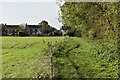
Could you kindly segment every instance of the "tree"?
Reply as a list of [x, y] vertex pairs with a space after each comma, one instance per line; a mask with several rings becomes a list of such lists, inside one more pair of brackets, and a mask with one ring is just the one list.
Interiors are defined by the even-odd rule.
[[118, 20], [119, 22], [118, 18], [119, 14], [120, 13], [118, 9], [119, 9], [119, 2], [88, 2], [90, 3], [86, 2], [65, 2], [61, 7], [60, 5], [61, 15], [60, 13], [61, 19], [61, 21], [64, 26], [70, 26], [74, 28], [72, 29], [77, 28], [79, 28], [81, 30], [82, 36], [84, 36], [88, 37], [94, 33], [94, 36], [96, 36], [96, 38], [101, 39], [99, 38], [103, 39], [107, 39], [112, 41], [113, 40], [118, 38]]
[[58, 30], [53, 27], [49, 25], [47, 21], [44, 20], [39, 23], [38, 24], [42, 26], [40, 30], [40, 33], [41, 31], [43, 35], [46, 35], [56, 30]]
[[44, 26], [42, 27], [47, 27], [48, 26], [48, 22], [44, 20], [41, 22], [37, 24]]
[[17, 33], [18, 36], [28, 36], [27, 31], [26, 33], [25, 29], [20, 29]]

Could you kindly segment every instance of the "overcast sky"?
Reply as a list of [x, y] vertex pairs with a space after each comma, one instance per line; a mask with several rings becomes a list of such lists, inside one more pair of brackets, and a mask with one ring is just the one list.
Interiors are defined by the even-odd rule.
[[49, 21], [47, 22], [52, 26], [57, 28], [58, 29], [62, 26], [59, 22], [58, 19], [59, 15], [58, 14], [59, 8], [57, 4], [55, 3], [57, 2], [2, 2], [0, 8], [1, 8], [0, 15], [0, 23], [15, 24], [20, 24], [24, 23], [33, 24], [37, 24], [43, 20]]

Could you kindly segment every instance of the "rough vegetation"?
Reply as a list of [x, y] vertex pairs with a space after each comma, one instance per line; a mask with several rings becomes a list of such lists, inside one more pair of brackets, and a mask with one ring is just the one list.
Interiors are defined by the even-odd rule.
[[[80, 72], [82, 73], [81, 77], [92, 78], [98, 77], [105, 78], [115, 78], [119, 77], [118, 68], [119, 62], [118, 64], [118, 59], [119, 53], [118, 55], [119, 48], [118, 50], [119, 40], [119, 32], [118, 34], [119, 26], [119, 6], [120, 6], [119, 2], [66, 2], [62, 5], [60, 5], [60, 9], [61, 11], [60, 15], [62, 24], [65, 26], [71, 26], [71, 30], [66, 31], [66, 34], [72, 36], [84, 37], [85, 38], [89, 40], [88, 43], [91, 48], [83, 48], [76, 51], [80, 51], [80, 53], [78, 52], [80, 54], [79, 57], [77, 64], [78, 65], [81, 67], [81, 71]], [[61, 76], [66, 77], [71, 77], [67, 75], [67, 73], [66, 71], [64, 75]], [[74, 40], [73, 43], [68, 46], [72, 47], [73, 46], [75, 42]], [[71, 59], [77, 59], [77, 58], [73, 58], [73, 54]], [[91, 43], [93, 43], [96, 45], [91, 45]], [[64, 67], [62, 66], [63, 69], [62, 69], [64, 72]], [[72, 41], [71, 41], [67, 43], [71, 43]], [[63, 58], [64, 61], [63, 62], [66, 60]], [[69, 69], [71, 69], [70, 67], [69, 65]], [[64, 51], [65, 48], [62, 50]], [[69, 56], [71, 55], [70, 53]], [[66, 52], [62, 52], [64, 53]], [[76, 56], [78, 57], [78, 55]], [[82, 59], [81, 57], [82, 55]], [[78, 42], [79, 44], [79, 41]], [[59, 52], [59, 49], [58, 50]], [[84, 52], [81, 52], [82, 51]], [[82, 63], [79, 63], [80, 62]], [[66, 75], [68, 76], [65, 76]]]
[[73, 33], [75, 32], [73, 29], [81, 31], [81, 33], [76, 34], [80, 36], [82, 36], [80, 35], [87, 37], [92, 38], [112, 40], [116, 41], [118, 38], [118, 32], [119, 12], [120, 14], [119, 9], [118, 11], [120, 5], [119, 2], [65, 2], [61, 7], [60, 5], [61, 12], [60, 17], [61, 15], [61, 21], [64, 26], [71, 26], [73, 28], [70, 32], [69, 30], [69, 34], [71, 33], [72, 35], [72, 32], [75, 36], [77, 35]]
[[43, 51], [42, 50], [47, 47], [44, 43], [44, 41], [46, 42], [48, 41], [54, 43], [56, 41], [58, 41], [64, 38], [62, 37], [2, 37], [2, 78], [34, 78], [41, 77], [37, 75], [41, 75], [43, 78], [43, 76], [49, 73], [49, 65], [48, 61], [49, 62], [47, 58], [44, 57], [48, 57], [42, 54]]
[[[3, 47], [2, 45], [3, 53], [3, 78], [19, 78], [29, 78], [27, 77], [36, 78], [88, 78], [119, 78], [120, 74], [118, 72], [119, 69], [118, 66], [120, 64], [118, 60], [119, 56], [118, 52], [119, 48], [118, 43], [118, 31], [119, 13], [118, 8], [120, 4], [117, 2], [93, 2], [95, 3], [89, 2], [65, 2], [61, 7], [60, 5], [61, 11], [61, 22], [62, 22], [64, 26], [70, 26], [71, 28], [70, 30], [66, 31], [66, 35], [75, 36], [70, 38], [66, 36], [63, 40], [63, 37], [49, 37], [25, 38], [3, 38]], [[60, 33], [54, 32], [49, 35], [57, 35]], [[43, 25], [47, 24], [48, 23], [42, 24], [44, 23], [39, 23]]]
[[[118, 60], [117, 47], [113, 44], [108, 44], [108, 42], [102, 42], [98, 40], [97, 41], [85, 39], [86, 38], [78, 38], [74, 37], [69, 39], [63, 39], [63, 37], [28, 37], [30, 38], [24, 37], [23, 38], [17, 37], [5, 37], [1, 39], [3, 40], [2, 47], [3, 52], [2, 53], [3, 56], [2, 57], [3, 61], [2, 66], [2, 77], [5, 78], [50, 78], [51, 74], [50, 58], [50, 54], [49, 54], [51, 51], [53, 58], [53, 63], [52, 61], [53, 67], [53, 77], [58, 78], [118, 78]], [[51, 48], [46, 46], [47, 42], [52, 45]]]
[[93, 41], [88, 41], [90, 40], [83, 41], [82, 39], [76, 38], [70, 38], [66, 39], [51, 45], [52, 47], [50, 51], [50, 47], [47, 48], [45, 52], [47, 53], [51, 53], [52, 51], [53, 58], [53, 62], [52, 62], [54, 66], [54, 72], [53, 70], [54, 76], [52, 77], [57, 78], [91, 78], [118, 78], [118, 60], [117, 47], [112, 44], [108, 44], [107, 42]]

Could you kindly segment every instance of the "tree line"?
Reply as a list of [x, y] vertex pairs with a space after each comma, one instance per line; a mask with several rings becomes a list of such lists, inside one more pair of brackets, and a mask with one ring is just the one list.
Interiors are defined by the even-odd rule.
[[71, 36], [77, 36], [88, 37], [92, 39], [100, 39], [113, 40], [117, 40], [118, 38], [118, 30], [119, 26], [118, 28], [119, 18], [119, 13], [120, 13], [118, 9], [119, 9], [120, 3], [118, 2], [66, 2], [62, 5], [58, 5], [60, 6], [60, 18], [61, 18], [60, 20], [64, 26], [71, 26], [71, 28], [73, 28], [65, 33]]

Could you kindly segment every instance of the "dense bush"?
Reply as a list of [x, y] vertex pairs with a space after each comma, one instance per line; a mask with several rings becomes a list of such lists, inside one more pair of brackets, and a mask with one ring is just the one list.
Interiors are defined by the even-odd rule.
[[17, 33], [18, 36], [28, 36], [27, 32], [24, 30], [19, 30]]
[[[77, 64], [74, 64], [74, 60], [73, 62], [72, 60], [69, 56], [69, 55], [71, 51], [76, 49], [80, 47], [80, 45], [76, 42], [72, 43], [70, 42], [74, 40], [67, 38], [69, 39], [64, 39], [64, 40], [60, 42], [55, 42], [57, 43], [53, 44], [48, 43], [48, 47], [45, 51], [46, 54], [47, 52], [50, 56], [49, 52], [50, 54], [51, 52], [53, 57], [54, 61], [53, 59], [54, 73], [54, 78], [63, 78], [67, 77], [68, 78], [72, 78], [73, 76], [73, 75], [68, 73], [68, 69], [65, 68], [69, 68], [70, 70], [70, 68], [78, 70], [79, 69], [76, 69]], [[80, 77], [79, 71], [74, 71], [73, 69], [73, 73], [75, 73], [76, 78], [79, 77]], [[70, 64], [72, 65], [68, 67], [68, 64]], [[50, 48], [51, 45], [51, 50]]]
[[71, 30], [67, 30], [65, 34], [70, 36], [81, 37], [82, 37], [82, 34], [80, 29], [69, 29]]
[[56, 31], [58, 30], [51, 32], [51, 36], [61, 36], [61, 31]]
[[89, 32], [89, 38], [92, 39], [96, 38], [97, 36], [94, 30], [95, 29], [90, 29]]
[[[118, 25], [119, 19], [118, 19], [120, 11], [118, 10], [120, 5], [119, 2], [90, 2], [89, 3], [85, 2], [86, 3], [82, 2], [65, 2], [64, 4], [60, 6], [61, 13], [60, 15], [62, 24], [64, 25], [71, 26], [73, 29], [77, 27], [76, 26], [81, 29], [82, 35], [83, 36], [93, 38], [102, 39], [113, 40], [117, 38], [118, 37], [117, 33], [118, 35]], [[93, 30], [91, 32], [91, 29], [95, 29]], [[72, 33], [71, 31], [70, 33]], [[80, 26], [82, 27], [79, 27]]]
[[74, 32], [74, 36], [81, 37], [82, 37], [82, 34], [80, 29], [78, 29]]
[[70, 36], [74, 36], [74, 32], [77, 30], [75, 28], [71, 28], [73, 29], [67, 30], [65, 34]]

